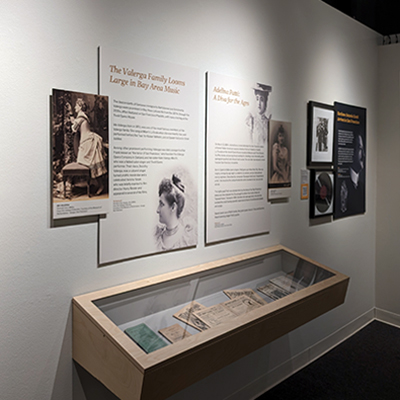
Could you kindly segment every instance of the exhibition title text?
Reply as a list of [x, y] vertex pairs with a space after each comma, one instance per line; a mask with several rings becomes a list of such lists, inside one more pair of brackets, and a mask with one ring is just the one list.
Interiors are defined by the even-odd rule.
[[249, 106], [249, 102], [242, 99], [240, 99], [240, 92], [236, 90], [228, 89], [226, 89], [220, 86], [216, 87], [214, 87], [213, 92], [215, 93], [213, 99], [214, 101], [223, 102], [227, 104], [241, 105], [245, 107]]
[[132, 68], [119, 67], [116, 65], [109, 65], [110, 71], [110, 83], [121, 85], [123, 87], [133, 87], [145, 90], [150, 90], [175, 94], [180, 94], [180, 88], [186, 86], [186, 82], [185, 81], [163, 75], [158, 75], [151, 72], [144, 73], [136, 71]]
[[346, 113], [339, 111], [338, 110], [337, 116], [337, 120], [338, 122], [342, 122], [354, 124], [359, 125], [360, 123], [359, 119], [359, 115]]

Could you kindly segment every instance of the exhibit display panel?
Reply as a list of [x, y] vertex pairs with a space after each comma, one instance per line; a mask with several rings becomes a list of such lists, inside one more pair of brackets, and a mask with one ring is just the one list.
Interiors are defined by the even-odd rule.
[[106, 217], [99, 220], [99, 261], [101, 265], [161, 252], [197, 246], [198, 238], [198, 199], [199, 191], [197, 179], [198, 174], [199, 112], [199, 70], [194, 68], [110, 48], [100, 47], [99, 52], [99, 93], [109, 96], [110, 112], [110, 211]]
[[206, 244], [270, 232], [270, 205], [268, 201], [268, 147], [269, 125], [271, 118], [268, 106], [269, 95], [272, 91], [272, 86], [210, 72], [206, 76], [207, 80], [206, 145]]
[[83, 367], [121, 399], [164, 399], [330, 310], [344, 302], [349, 278], [298, 253], [280, 245], [212, 262], [75, 297], [73, 301], [73, 358]]

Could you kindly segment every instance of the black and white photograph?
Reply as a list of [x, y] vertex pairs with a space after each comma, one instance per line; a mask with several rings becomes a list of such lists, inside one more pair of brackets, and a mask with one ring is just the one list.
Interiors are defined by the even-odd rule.
[[271, 114], [267, 114], [269, 94], [270, 94], [273, 88], [269, 85], [262, 84], [257, 82], [252, 88], [254, 92], [256, 106], [253, 112], [250, 112], [246, 119], [246, 125], [248, 126], [251, 143], [264, 145], [267, 141], [268, 137], [269, 122], [271, 118]]
[[287, 122], [271, 120], [270, 122], [269, 143], [269, 175], [268, 179], [269, 199], [290, 197], [291, 179], [291, 123]]
[[311, 185], [310, 208], [310, 218], [313, 218], [325, 216], [332, 215], [334, 210], [334, 175], [333, 171], [311, 170]]
[[[53, 181], [52, 185], [53, 211], [55, 218], [75, 217], [83, 215], [98, 214], [105, 209], [83, 203], [75, 204], [75, 202], [89, 201], [99, 205], [98, 200], [108, 200], [108, 161], [109, 135], [108, 112], [108, 97], [92, 94], [53, 89], [52, 98], [52, 175]], [[71, 203], [68, 207], [65, 203]]]
[[164, 251], [193, 246], [197, 245], [197, 233], [196, 200], [197, 196], [194, 192], [194, 188], [188, 174], [172, 174], [170, 177], [166, 177], [161, 180], [158, 187], [158, 206], [156, 211], [159, 220], [154, 234], [156, 245], [158, 251]]
[[333, 106], [312, 101], [308, 102], [308, 152], [307, 156], [308, 162], [308, 166], [328, 166], [333, 164], [334, 148], [334, 122], [335, 112]]

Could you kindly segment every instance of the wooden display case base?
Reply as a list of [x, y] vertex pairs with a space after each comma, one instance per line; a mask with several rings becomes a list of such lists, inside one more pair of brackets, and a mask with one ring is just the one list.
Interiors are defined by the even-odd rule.
[[[343, 303], [345, 299], [349, 278], [282, 246], [269, 248], [225, 259], [75, 297], [73, 301], [73, 359], [122, 400], [155, 400], [164, 399], [202, 379]], [[210, 329], [200, 332], [168, 346], [147, 354], [118, 327], [129, 320], [146, 319], [146, 311], [136, 311], [151, 300], [154, 304], [159, 299], [164, 308], [163, 312], [170, 314], [173, 306], [179, 306], [181, 292], [189, 296], [186, 300], [199, 300], [199, 297], [191, 298], [193, 291], [184, 289], [197, 281], [197, 293], [206, 296], [218, 292], [224, 283], [231, 284], [227, 289], [239, 283], [246, 287], [244, 276], [266, 280], [280, 269], [285, 272], [285, 265], [277, 266], [277, 261], [300, 260], [326, 272], [324, 279], [278, 300], [273, 301], [244, 315]], [[153, 311], [160, 312], [160, 304]]]

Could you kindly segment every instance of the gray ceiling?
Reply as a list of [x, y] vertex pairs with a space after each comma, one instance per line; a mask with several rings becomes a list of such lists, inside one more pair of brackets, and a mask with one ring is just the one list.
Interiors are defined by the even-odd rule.
[[398, 35], [400, 38], [400, 0], [321, 0], [326, 3], [353, 18], [379, 33], [383, 35]]

